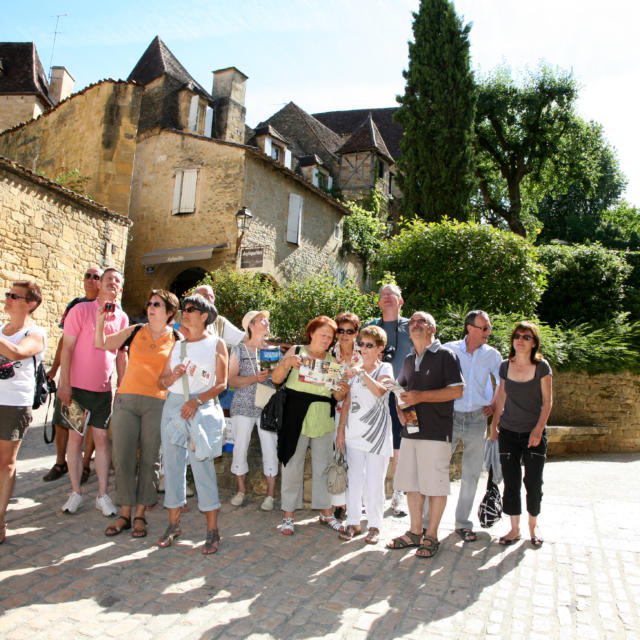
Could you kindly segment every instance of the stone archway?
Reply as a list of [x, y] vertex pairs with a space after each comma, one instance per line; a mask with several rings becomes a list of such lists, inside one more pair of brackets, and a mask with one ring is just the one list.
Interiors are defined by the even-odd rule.
[[197, 267], [193, 267], [180, 272], [174, 279], [170, 286], [170, 291], [180, 298], [189, 290], [202, 280], [206, 274], [205, 268]]

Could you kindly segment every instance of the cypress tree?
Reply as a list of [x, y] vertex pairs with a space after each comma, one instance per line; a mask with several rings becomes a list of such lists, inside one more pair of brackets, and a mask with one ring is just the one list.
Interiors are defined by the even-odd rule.
[[403, 126], [404, 133], [401, 143], [402, 156], [398, 159], [399, 183], [403, 193], [401, 208], [405, 216], [417, 215], [427, 221], [438, 221], [444, 216], [461, 220], [468, 219], [470, 199], [474, 189], [474, 156], [472, 147], [476, 97], [476, 89], [469, 62], [469, 37], [470, 25], [463, 25], [450, 0], [421, 0], [418, 13], [414, 13], [413, 32], [415, 42], [409, 42], [409, 70], [402, 72], [406, 82], [405, 94], [396, 98], [400, 105], [394, 118]]

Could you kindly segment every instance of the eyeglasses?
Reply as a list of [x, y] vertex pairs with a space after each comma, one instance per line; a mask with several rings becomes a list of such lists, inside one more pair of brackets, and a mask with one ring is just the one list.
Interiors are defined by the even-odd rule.
[[183, 313], [189, 313], [198, 312], [202, 313], [200, 310], [193, 306], [190, 306], [183, 309]]
[[513, 338], [515, 340], [522, 339], [528, 342], [534, 340], [534, 338], [531, 334], [514, 333]]
[[14, 300], [21, 299], [27, 300], [28, 298], [25, 296], [21, 296], [17, 294], [10, 292], [6, 292], [5, 294], [5, 298], [8, 299], [10, 298]]
[[146, 307], [148, 308], [152, 306], [156, 308], [159, 308], [163, 306], [163, 303], [161, 302], [156, 301], [152, 302], [153, 301], [147, 301], [146, 303]]
[[427, 320], [422, 318], [419, 318], [415, 320], [411, 319], [409, 322], [409, 325], [429, 325], [430, 327], [430, 323]]
[[490, 332], [492, 329], [491, 325], [489, 325], [482, 327], [472, 324], [469, 326], [480, 329], [483, 332]]
[[85, 280], [89, 280], [92, 279], [97, 281], [100, 280], [100, 275], [98, 274], [85, 273], [84, 278]]
[[357, 342], [359, 343], [357, 343], [360, 348], [372, 349], [376, 347], [377, 345], [373, 343]]
[[342, 335], [345, 334], [350, 335], [354, 335], [356, 332], [356, 330], [352, 329], [337, 328], [337, 333]]

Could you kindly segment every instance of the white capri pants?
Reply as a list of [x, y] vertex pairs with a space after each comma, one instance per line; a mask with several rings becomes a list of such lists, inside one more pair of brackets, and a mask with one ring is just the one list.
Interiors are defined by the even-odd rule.
[[264, 475], [268, 477], [276, 476], [278, 472], [277, 441], [277, 434], [260, 428], [261, 417], [253, 418], [234, 414], [231, 419], [234, 442], [231, 471], [234, 475], [241, 476], [246, 474], [249, 469], [247, 459], [247, 455], [254, 423], [257, 427], [261, 447]]
[[346, 525], [360, 526], [362, 511], [363, 497], [369, 527], [381, 528], [383, 522], [385, 493], [384, 486], [389, 461], [389, 457], [358, 450], [350, 447], [347, 440], [346, 447], [346, 458], [348, 466], [347, 511]]

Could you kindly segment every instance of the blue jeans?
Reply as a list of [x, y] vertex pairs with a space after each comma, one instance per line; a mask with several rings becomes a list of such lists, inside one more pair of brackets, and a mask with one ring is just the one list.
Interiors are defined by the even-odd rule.
[[[543, 433], [541, 441], [537, 447], [528, 447], [530, 433], [518, 433], [501, 428], [499, 432], [499, 442], [500, 458], [504, 481], [503, 512], [507, 515], [521, 515], [521, 486], [524, 481], [526, 491], [526, 498], [527, 512], [535, 518], [539, 515], [542, 495], [543, 471], [547, 449], [547, 442], [546, 429]], [[524, 465], [525, 474], [523, 481], [521, 468], [521, 460]]]
[[459, 441], [463, 443], [462, 471], [461, 484], [455, 516], [455, 529], [467, 528], [472, 529], [473, 525], [469, 518], [475, 497], [479, 478], [482, 468], [484, 456], [484, 449], [487, 427], [487, 419], [481, 409], [471, 412], [460, 412], [454, 411], [452, 446], [452, 455]]
[[[460, 412], [454, 411], [451, 450], [451, 454], [453, 454], [459, 441], [463, 442], [462, 475], [461, 486], [456, 511], [456, 529], [468, 528], [472, 530], [473, 524], [469, 518], [475, 497], [478, 481], [482, 468], [484, 456], [484, 446], [487, 428], [487, 419], [480, 409], [472, 412]], [[429, 516], [428, 501], [425, 501], [423, 513], [423, 526], [428, 528]]]

